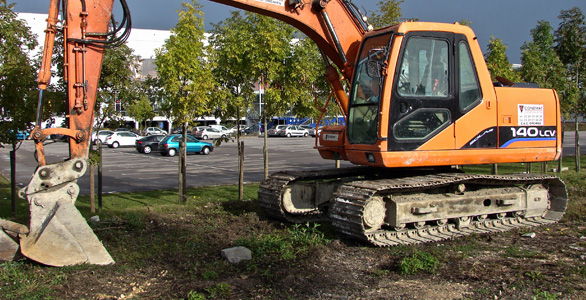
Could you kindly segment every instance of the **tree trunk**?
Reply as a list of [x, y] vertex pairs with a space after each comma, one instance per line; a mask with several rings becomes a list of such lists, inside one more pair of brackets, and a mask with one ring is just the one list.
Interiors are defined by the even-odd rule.
[[264, 179], [267, 179], [268, 177], [268, 151], [267, 126], [267, 122], [266, 118], [263, 117], [264, 139], [263, 151], [264, 167]]
[[238, 198], [241, 202], [243, 199], [243, 178], [244, 174], [243, 170], [244, 164], [244, 142], [239, 142], [239, 169], [239, 194]]
[[580, 170], [580, 149], [579, 136], [580, 138], [579, 131], [579, 127], [578, 116], [576, 113], [575, 120], [575, 158], [576, 156], [575, 163], [575, 168], [576, 172], [579, 172]]
[[182, 140], [179, 146], [179, 195], [178, 204], [185, 204], [186, 202], [186, 162], [186, 137], [187, 123], [182, 124]]
[[10, 166], [11, 182], [10, 187], [11, 185], [11, 207], [12, 217], [15, 218], [16, 216], [16, 201], [17, 197], [16, 182], [16, 146], [14, 143], [12, 148], [13, 148], [10, 152]]
[[90, 211], [91, 213], [95, 213], [95, 166], [91, 164], [89, 166], [89, 170], [90, 190]]
[[103, 164], [102, 147], [102, 143], [98, 141], [98, 152], [100, 159], [98, 163], [98, 213], [102, 213], [103, 195]]

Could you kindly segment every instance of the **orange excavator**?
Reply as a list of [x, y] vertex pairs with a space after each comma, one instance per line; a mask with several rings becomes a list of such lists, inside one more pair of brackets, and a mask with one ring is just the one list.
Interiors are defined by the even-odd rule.
[[[220, 3], [276, 18], [299, 29], [317, 44], [327, 65], [325, 73], [332, 90], [331, 99], [335, 98], [346, 120], [345, 126], [324, 126], [316, 142], [316, 148], [323, 159], [346, 160], [358, 166], [350, 168], [275, 173], [260, 184], [258, 202], [269, 216], [291, 222], [328, 221], [343, 235], [378, 246], [388, 246], [438, 241], [471, 234], [499, 232], [525, 226], [536, 226], [560, 220], [566, 210], [567, 194], [564, 183], [555, 176], [526, 174], [516, 175], [481, 175], [464, 173], [457, 166], [522, 162], [527, 163], [557, 160], [561, 154], [561, 124], [559, 100], [555, 90], [538, 88], [530, 84], [516, 84], [502, 77], [493, 82], [474, 33], [469, 27], [456, 24], [408, 22], [373, 30], [364, 16], [350, 0], [212, 0]], [[65, 78], [68, 84], [69, 128], [35, 128], [31, 135], [36, 144], [38, 168], [21, 194], [30, 204], [30, 222], [29, 227], [1, 219], [0, 246], [3, 260], [9, 260], [20, 254], [46, 265], [61, 266], [85, 263], [102, 265], [114, 262], [74, 205], [79, 191], [76, 181], [87, 169], [88, 148], [94, 116], [94, 106], [104, 48], [122, 43], [129, 32], [130, 18], [125, 0], [121, 0], [125, 19], [118, 25], [111, 21], [113, 0], [51, 0], [42, 68], [39, 75], [39, 96], [38, 125], [42, 114], [43, 93], [50, 79], [50, 60], [60, 11], [65, 46]], [[48, 164], [44, 159], [43, 142], [51, 133], [69, 136], [70, 160]]]

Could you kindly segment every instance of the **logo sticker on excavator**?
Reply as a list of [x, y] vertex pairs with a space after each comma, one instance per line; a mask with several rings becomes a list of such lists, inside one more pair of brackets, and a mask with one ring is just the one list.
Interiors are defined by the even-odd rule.
[[261, 2], [271, 4], [282, 6], [286, 5], [285, 4], [285, 0], [256, 0], [257, 2]]
[[323, 136], [323, 140], [328, 141], [338, 141], [339, 139], [339, 135], [337, 134], [324, 134]]
[[544, 126], [544, 107], [542, 104], [538, 105], [534, 104], [518, 104], [518, 126]]

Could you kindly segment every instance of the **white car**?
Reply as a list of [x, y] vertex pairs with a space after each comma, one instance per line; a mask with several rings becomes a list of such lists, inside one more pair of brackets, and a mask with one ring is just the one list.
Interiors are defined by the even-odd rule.
[[205, 127], [200, 131], [195, 134], [195, 137], [199, 139], [205, 140], [209, 139], [224, 138], [227, 136], [227, 133], [224, 133], [214, 128], [209, 127]]
[[278, 135], [280, 136], [293, 137], [291, 136], [303, 137], [307, 137], [310, 133], [305, 129], [299, 126], [293, 125], [289, 125], [285, 127], [278, 130]]
[[96, 134], [95, 130], [92, 134], [92, 140], [94, 144], [96, 144], [98, 143], [98, 139], [101, 143], [104, 143], [107, 136], [113, 133], [113, 131], [109, 130], [101, 130]]
[[166, 135], [168, 134], [166, 131], [161, 129], [157, 127], [148, 127], [147, 129], [146, 127], [145, 134], [146, 136], [159, 134], [160, 135]]
[[110, 135], [107, 136], [104, 143], [110, 147], [111, 148], [117, 148], [121, 146], [135, 146], [136, 140], [142, 137], [137, 134], [129, 131], [117, 131], [119, 132], [114, 132]]
[[224, 134], [228, 135], [236, 133], [235, 132], [235, 128], [233, 128], [229, 129], [222, 125], [210, 125], [209, 127], [217, 130]]

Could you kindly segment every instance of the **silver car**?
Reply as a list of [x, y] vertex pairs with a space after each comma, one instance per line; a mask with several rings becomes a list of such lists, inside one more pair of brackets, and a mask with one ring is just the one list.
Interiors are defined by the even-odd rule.
[[310, 133], [305, 129], [300, 126], [294, 125], [288, 125], [278, 131], [278, 135], [281, 136], [291, 137], [295, 136], [302, 137], [307, 137]]
[[195, 132], [195, 137], [199, 139], [205, 140], [209, 139], [224, 138], [226, 137], [226, 134], [216, 129], [208, 127], [206, 127], [196, 133]]

